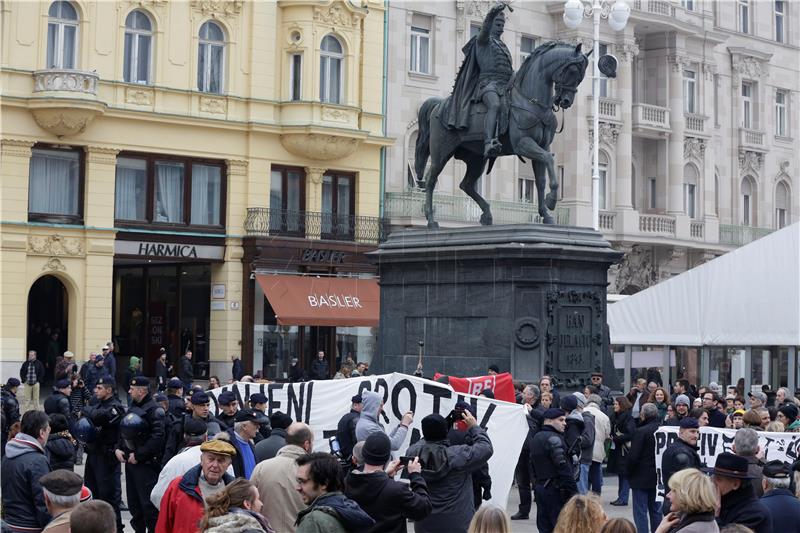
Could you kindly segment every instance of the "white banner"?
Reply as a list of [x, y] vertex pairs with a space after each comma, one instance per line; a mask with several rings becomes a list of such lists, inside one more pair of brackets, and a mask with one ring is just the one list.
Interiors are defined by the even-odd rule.
[[529, 430], [522, 405], [454, 392], [450, 386], [405, 374], [394, 373], [384, 375], [300, 383], [276, 383], [264, 384], [239, 382], [209, 391], [213, 403], [212, 412], [218, 413], [217, 396], [224, 391], [233, 390], [241, 406], [245, 406], [250, 395], [259, 392], [268, 397], [268, 415], [278, 410], [286, 413], [295, 420], [307, 423], [315, 432], [314, 450], [329, 452], [328, 437], [335, 435], [339, 419], [350, 411], [351, 397], [365, 390], [376, 391], [384, 396], [384, 414], [382, 422], [387, 429], [393, 429], [399, 422], [406, 411], [414, 411], [414, 419], [400, 452], [401, 456], [410, 444], [421, 438], [421, 420], [430, 413], [437, 413], [446, 417], [460, 399], [475, 405], [479, 425], [485, 429], [493, 445], [494, 452], [488, 464], [492, 482], [492, 503], [505, 508], [522, 444]]
[[[787, 463], [792, 463], [800, 458], [800, 433], [758, 432], [759, 438], [760, 453], [759, 457], [765, 462], [773, 460], [780, 460]], [[703, 427], [700, 431], [700, 438], [698, 442], [698, 453], [704, 467], [713, 467], [717, 456], [725, 452], [733, 453], [732, 447], [737, 430]], [[655, 444], [657, 480], [657, 500], [662, 501], [666, 492], [662, 476], [661, 465], [664, 451], [672, 442], [678, 438], [678, 426], [662, 426], [655, 433]]]

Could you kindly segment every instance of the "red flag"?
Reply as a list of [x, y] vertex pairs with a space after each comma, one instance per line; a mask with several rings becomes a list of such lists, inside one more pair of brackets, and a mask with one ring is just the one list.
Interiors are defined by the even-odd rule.
[[[508, 402], [515, 403], [516, 399], [513, 384], [513, 379], [510, 373], [502, 373], [502, 374], [460, 378], [462, 377], [446, 376], [449, 380], [449, 385], [457, 392], [475, 395], [479, 395], [484, 390], [488, 389], [492, 391], [496, 399]], [[434, 377], [434, 381], [445, 376], [437, 372]]]

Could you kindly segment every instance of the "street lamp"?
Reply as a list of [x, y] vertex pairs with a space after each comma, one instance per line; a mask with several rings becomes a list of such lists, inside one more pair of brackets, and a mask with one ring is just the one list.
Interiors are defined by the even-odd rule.
[[600, 74], [599, 65], [599, 43], [600, 21], [601, 17], [607, 19], [612, 30], [619, 31], [625, 27], [630, 13], [630, 8], [624, 0], [618, 0], [612, 3], [607, 0], [593, 0], [592, 4], [586, 4], [581, 0], [569, 0], [565, 3], [563, 18], [565, 25], [571, 29], [576, 29], [581, 23], [583, 18], [593, 18], [593, 40], [594, 60], [592, 84], [593, 88], [592, 104], [593, 108], [593, 162], [592, 185], [592, 224], [595, 231], [599, 230], [599, 78]]

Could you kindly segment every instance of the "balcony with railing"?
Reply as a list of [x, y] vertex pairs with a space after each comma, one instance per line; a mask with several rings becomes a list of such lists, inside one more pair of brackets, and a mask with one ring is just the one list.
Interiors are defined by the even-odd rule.
[[770, 234], [776, 230], [769, 228], [763, 228], [740, 225], [736, 225], [720, 224], [719, 229], [719, 243], [725, 245], [742, 246]]
[[632, 128], [634, 132], [646, 134], [657, 137], [662, 137], [670, 131], [670, 111], [668, 108], [642, 103], [634, 103], [632, 107]]
[[601, 231], [614, 231], [615, 227], [615, 223], [616, 213], [612, 211], [600, 211], [598, 217], [599, 227]]
[[244, 226], [246, 235], [258, 237], [275, 236], [285, 236], [316, 240], [328, 240], [376, 244], [383, 242], [388, 234], [388, 225], [386, 220], [381, 218], [330, 213], [288, 210], [255, 207], [248, 208]]
[[97, 99], [97, 90], [99, 76], [96, 72], [92, 72], [70, 69], [47, 69], [33, 72], [34, 83], [33, 96], [29, 102], [29, 107], [37, 123], [43, 128], [60, 137], [70, 136], [83, 132], [97, 115], [104, 113], [107, 105]]
[[705, 225], [703, 221], [696, 221], [694, 220], [690, 222], [690, 238], [696, 240], [704, 240], [705, 236]]
[[686, 113], [685, 116], [686, 133], [691, 135], [708, 136], [705, 125], [708, 117], [694, 113]]
[[739, 128], [739, 144], [742, 149], [752, 150], [762, 152], [766, 152], [765, 137], [765, 131], [746, 128]]
[[639, 230], [641, 234], [670, 236], [674, 237], [676, 225], [674, 217], [667, 215], [645, 214], [639, 214]]
[[[607, 121], [621, 123], [622, 121], [622, 101], [620, 100], [604, 97], [600, 97], [598, 104], [599, 112], [599, 119], [602, 121]], [[589, 106], [589, 117], [593, 117], [593, 96], [588, 96], [587, 99]]]
[[[385, 197], [385, 216], [397, 224], [412, 224], [425, 219], [424, 211], [425, 197], [425, 191], [406, 191], [402, 192], [386, 192]], [[438, 221], [465, 224], [477, 224], [482, 213], [480, 209], [473, 200], [465, 195], [451, 195], [434, 193], [434, 214]], [[514, 202], [495, 200], [490, 200], [494, 224], [515, 224], [542, 223], [536, 205], [526, 202]], [[562, 225], [569, 225], [569, 210], [557, 207], [555, 213], [556, 223]], [[409, 219], [406, 223], [400, 219]]]
[[634, 0], [633, 5], [633, 9], [637, 11], [642, 11], [648, 13], [670, 17], [675, 16], [675, 7], [669, 0]]

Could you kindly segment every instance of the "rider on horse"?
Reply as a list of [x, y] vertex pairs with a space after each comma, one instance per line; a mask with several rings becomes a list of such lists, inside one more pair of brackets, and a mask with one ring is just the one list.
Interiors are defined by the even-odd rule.
[[484, 158], [498, 157], [502, 150], [502, 145], [498, 138], [498, 121], [501, 103], [505, 99], [509, 81], [513, 75], [512, 57], [507, 47], [500, 37], [504, 31], [505, 21], [504, 9], [509, 6], [504, 3], [499, 3], [492, 8], [487, 15], [477, 36], [472, 38], [463, 48], [465, 59], [459, 71], [446, 115], [445, 125], [452, 129], [465, 129], [469, 127], [469, 111], [471, 102], [482, 101], [486, 107], [486, 113], [484, 125]]

